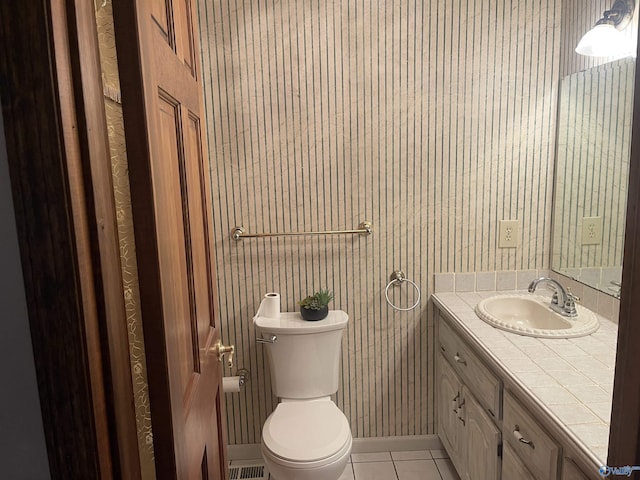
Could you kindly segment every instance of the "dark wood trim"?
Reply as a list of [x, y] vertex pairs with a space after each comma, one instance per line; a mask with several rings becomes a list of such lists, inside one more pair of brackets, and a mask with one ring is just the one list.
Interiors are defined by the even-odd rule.
[[78, 124], [82, 126], [78, 131], [86, 185], [92, 189], [93, 210], [89, 216], [91, 225], [90, 232], [93, 259], [96, 266], [95, 281], [100, 294], [97, 295], [99, 322], [108, 352], [108, 361], [105, 365], [109, 403], [109, 419], [116, 434], [111, 436], [113, 454], [118, 457], [114, 462], [114, 472], [118, 478], [136, 480], [141, 478], [141, 471], [129, 347], [129, 342], [118, 232], [111, 165], [111, 155], [108, 138], [94, 2], [74, 0], [67, 3], [70, 22], [70, 44]]
[[[631, 149], [624, 256], [616, 365], [612, 413], [609, 443], [608, 466], [640, 465], [640, 63], [636, 61], [635, 87]], [[640, 478], [640, 473], [636, 472], [632, 478]]]
[[53, 0], [42, 2], [0, 2], [0, 87], [10, 171], [34, 354], [51, 476], [63, 479], [140, 478], [139, 465], [119, 252], [102, 91], [93, 2]]
[[147, 362], [147, 374], [152, 426], [154, 437], [154, 457], [157, 477], [163, 479], [177, 478], [173, 424], [165, 420], [172, 418], [168, 377], [169, 368], [166, 343], [156, 339], [164, 339], [164, 324], [160, 319], [164, 318], [162, 302], [158, 301], [158, 292], [161, 292], [159, 255], [156, 241], [155, 217], [153, 199], [153, 187], [148, 180], [151, 176], [151, 155], [148, 138], [149, 120], [145, 114], [145, 97], [138, 93], [145, 91], [145, 83], [151, 80], [143, 75], [143, 63], [139, 37], [148, 32], [140, 32], [137, 20], [140, 9], [145, 9], [145, 5], [127, 0], [113, 0], [114, 27], [121, 89], [127, 154], [129, 159], [136, 159], [129, 162], [129, 176], [131, 192], [135, 242], [139, 245], [145, 245], [145, 254], [137, 258], [141, 310], [146, 358], [153, 358], [153, 362]]

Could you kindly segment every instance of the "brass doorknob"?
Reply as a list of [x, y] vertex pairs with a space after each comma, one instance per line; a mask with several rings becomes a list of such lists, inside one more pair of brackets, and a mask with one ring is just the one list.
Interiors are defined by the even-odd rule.
[[228, 354], [227, 360], [227, 364], [229, 368], [233, 367], [233, 358], [235, 351], [235, 346], [231, 345], [227, 346], [222, 344], [221, 340], [217, 340], [214, 345], [210, 348], [210, 352], [216, 354], [218, 361], [222, 361], [224, 355]]

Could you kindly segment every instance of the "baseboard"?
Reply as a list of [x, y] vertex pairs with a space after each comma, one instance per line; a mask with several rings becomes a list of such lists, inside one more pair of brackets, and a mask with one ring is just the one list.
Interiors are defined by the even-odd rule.
[[[422, 435], [418, 436], [403, 436], [385, 437], [357, 438], [353, 439], [352, 453], [372, 453], [392, 451], [438, 450], [443, 449], [442, 443], [437, 435]], [[260, 444], [246, 444], [242, 445], [228, 445], [228, 454], [229, 460], [249, 460], [261, 458]]]
[[444, 449], [438, 435], [434, 435], [379, 437], [363, 438], [357, 438], [353, 439], [352, 453], [370, 453], [398, 451], [435, 450]]
[[232, 461], [239, 460], [250, 460], [262, 458], [260, 447], [260, 444], [244, 444], [240, 445], [228, 445], [228, 460]]

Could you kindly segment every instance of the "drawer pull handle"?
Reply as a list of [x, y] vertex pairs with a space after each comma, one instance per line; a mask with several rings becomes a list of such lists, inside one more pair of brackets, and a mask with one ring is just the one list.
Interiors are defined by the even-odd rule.
[[520, 426], [516, 424], [513, 431], [513, 434], [517, 441], [524, 444], [529, 446], [533, 449], [535, 449], [535, 447], [532, 441], [530, 440], [525, 439], [522, 435], [519, 430]]
[[452, 399], [453, 405], [453, 411], [457, 416], [458, 412], [458, 407], [459, 407], [458, 403], [460, 398], [460, 394], [458, 392], [457, 395]]
[[462, 364], [466, 366], [467, 364], [466, 360], [465, 360], [457, 354], [454, 357], [455, 362]]
[[457, 413], [457, 417], [462, 423], [462, 424], [466, 426], [466, 422], [464, 418], [463, 417], [463, 409], [465, 405], [465, 400], [463, 399], [461, 404], [459, 406]]

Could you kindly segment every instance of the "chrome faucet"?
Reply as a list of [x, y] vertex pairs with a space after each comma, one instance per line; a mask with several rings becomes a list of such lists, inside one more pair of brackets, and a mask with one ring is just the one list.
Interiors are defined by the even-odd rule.
[[551, 301], [550, 308], [564, 316], [574, 317], [578, 315], [575, 306], [575, 301], [580, 299], [567, 290], [556, 280], [546, 277], [540, 277], [529, 284], [528, 291], [533, 294], [540, 283], [547, 283], [554, 287], [555, 291]]

